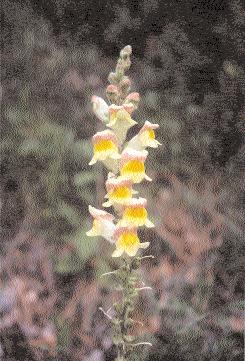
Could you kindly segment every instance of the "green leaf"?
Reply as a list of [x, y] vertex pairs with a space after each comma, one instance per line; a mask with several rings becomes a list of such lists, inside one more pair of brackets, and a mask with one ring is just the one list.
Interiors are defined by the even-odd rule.
[[54, 265], [55, 272], [62, 274], [67, 273], [72, 273], [77, 272], [81, 269], [81, 265], [82, 266], [79, 258], [75, 253], [71, 253], [56, 259], [55, 263], [54, 261], [55, 267]]
[[74, 226], [79, 226], [80, 222], [80, 218], [78, 213], [74, 208], [63, 201], [61, 201], [58, 206], [58, 213], [68, 221], [68, 222]]
[[27, 155], [31, 153], [38, 152], [40, 149], [40, 144], [37, 140], [33, 139], [26, 139], [28, 140], [24, 140], [22, 144], [20, 145], [19, 150], [20, 154], [25, 155]]
[[75, 143], [73, 148], [74, 154], [77, 158], [78, 156], [80, 160], [81, 157], [85, 157], [88, 158], [88, 159], [92, 157], [92, 145], [90, 141], [88, 140], [82, 140]]
[[86, 235], [86, 231], [90, 228], [89, 227], [85, 230], [86, 229], [79, 229], [76, 234], [72, 238], [75, 243], [77, 247], [79, 256], [81, 260], [85, 262], [88, 258], [95, 254], [99, 244], [98, 239], [98, 237], [89, 237]]
[[95, 181], [95, 176], [93, 171], [84, 171], [75, 175], [74, 180], [75, 185], [79, 187], [79, 186], [83, 186]]

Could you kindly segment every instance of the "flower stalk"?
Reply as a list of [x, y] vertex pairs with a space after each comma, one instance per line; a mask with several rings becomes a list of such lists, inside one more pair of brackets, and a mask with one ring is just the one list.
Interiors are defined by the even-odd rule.
[[131, 81], [124, 73], [130, 68], [131, 62], [132, 47], [128, 45], [121, 50], [115, 71], [110, 73], [108, 79], [110, 83], [105, 90], [109, 105], [101, 98], [94, 95], [91, 100], [94, 113], [106, 126], [105, 130], [97, 133], [92, 137], [93, 149], [93, 155], [89, 164], [93, 166], [98, 160], [102, 162], [109, 171], [107, 180], [105, 184], [105, 201], [102, 206], [106, 208], [114, 207], [114, 214], [89, 206], [89, 211], [94, 219], [92, 229], [87, 232], [87, 236], [101, 236], [116, 246], [111, 257], [122, 257], [123, 263], [119, 269], [101, 275], [105, 277], [115, 277], [122, 293], [121, 301], [113, 304], [114, 314], [113, 318], [109, 313], [111, 307], [107, 312], [99, 308], [112, 324], [113, 332], [113, 342], [117, 348], [117, 356], [116, 361], [129, 361], [133, 348], [140, 346], [152, 346], [147, 342], [138, 342], [132, 332], [134, 325], [141, 322], [132, 320], [136, 300], [140, 291], [151, 290], [151, 287], [139, 286], [140, 282], [137, 271], [143, 259], [155, 257], [151, 255], [137, 256], [141, 249], [147, 249], [150, 242], [140, 242], [137, 231], [139, 227], [145, 226], [150, 228], [155, 226], [148, 217], [147, 206], [147, 199], [140, 197], [135, 199], [137, 184], [152, 179], [145, 173], [145, 164], [148, 154], [147, 148], [157, 148], [160, 144], [155, 138], [155, 130], [160, 126], [146, 121], [138, 133], [131, 140], [127, 140], [127, 131], [137, 123], [132, 117], [132, 113], [138, 108], [140, 97], [137, 92], [130, 93]]

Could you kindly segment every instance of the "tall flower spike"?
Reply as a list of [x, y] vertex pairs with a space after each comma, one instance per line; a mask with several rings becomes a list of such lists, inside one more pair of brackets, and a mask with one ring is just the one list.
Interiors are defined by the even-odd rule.
[[126, 176], [130, 178], [133, 182], [134, 183], [139, 183], [145, 179], [149, 181], [153, 180], [148, 176], [145, 173], [145, 168], [144, 163], [147, 157], [148, 153], [146, 150], [140, 151], [135, 150], [133, 149], [127, 148], [122, 152], [121, 156], [120, 165], [120, 173], [122, 176]]
[[129, 256], [131, 257], [135, 256], [140, 248], [146, 249], [149, 245], [150, 243], [148, 242], [140, 243], [140, 241], [137, 234], [137, 227], [127, 226], [125, 227], [117, 227], [114, 233], [113, 237], [115, 241], [116, 248], [117, 249], [113, 252], [112, 257], [119, 257], [123, 255], [123, 253], [125, 253]]
[[144, 226], [144, 225], [149, 228], [155, 227], [154, 226], [154, 225], [148, 218], [148, 214], [146, 208], [147, 204], [147, 200], [145, 198], [141, 198], [137, 199], [136, 198], [132, 198], [125, 207], [123, 213], [122, 220], [120, 221], [120, 225], [125, 226], [130, 225], [138, 227], [140, 226]]
[[130, 56], [132, 52], [131, 46], [126, 46], [121, 50], [115, 71], [110, 73], [108, 79], [110, 83], [106, 89], [106, 95], [111, 105], [110, 106], [101, 98], [96, 96], [92, 97], [93, 110], [99, 119], [106, 124], [107, 129], [94, 135], [93, 140], [94, 154], [90, 164], [95, 164], [99, 159], [113, 173], [109, 173], [105, 186], [107, 193], [104, 197], [108, 200], [102, 204], [106, 207], [113, 206], [118, 219], [115, 226], [114, 221], [114, 216], [106, 211], [89, 206], [89, 211], [94, 219], [92, 229], [87, 232], [87, 236], [102, 236], [110, 242], [115, 244], [115, 249], [111, 257], [124, 257], [123, 265], [115, 271], [106, 274], [114, 273], [123, 288], [121, 303], [115, 303], [115, 319], [110, 318], [113, 324], [114, 332], [114, 341], [118, 348], [117, 361], [122, 361], [130, 358], [132, 346], [151, 345], [147, 342], [132, 343], [132, 336], [129, 336], [127, 326], [131, 321], [131, 316], [135, 298], [140, 290], [148, 287], [137, 288], [136, 284], [138, 280], [134, 273], [140, 265], [140, 261], [146, 257], [135, 257], [140, 249], [145, 249], [149, 246], [149, 242], [140, 242], [137, 232], [138, 227], [144, 226], [149, 227], [154, 227], [153, 223], [149, 220], [146, 208], [148, 201], [144, 198], [132, 198], [137, 192], [133, 189], [134, 183], [141, 183], [144, 179], [151, 181], [145, 172], [145, 162], [148, 155], [147, 147], [156, 148], [160, 144], [155, 138], [155, 131], [159, 126], [146, 121], [140, 132], [125, 145], [128, 130], [138, 123], [132, 118], [132, 114], [138, 107], [140, 99], [139, 93], [135, 92], [129, 93], [132, 84], [129, 78], [125, 75], [125, 71], [129, 69], [131, 62]]
[[117, 146], [118, 141], [116, 136], [112, 131], [108, 130], [103, 130], [105, 131], [98, 132], [94, 135], [92, 139], [94, 150], [94, 155], [91, 161], [90, 161], [89, 165], [93, 165], [94, 164], [99, 160], [103, 161], [107, 159], [108, 158], [116, 159], [120, 159], [120, 156], [118, 152], [118, 144]]
[[101, 236], [107, 240], [111, 243], [114, 243], [113, 236], [113, 235], [115, 231], [115, 224], [113, 223], [114, 217], [114, 216], [107, 212], [103, 210], [97, 209], [91, 206], [89, 206], [89, 211], [91, 215], [92, 215], [94, 219], [92, 229], [86, 233], [87, 236], [92, 237], [97, 236]]

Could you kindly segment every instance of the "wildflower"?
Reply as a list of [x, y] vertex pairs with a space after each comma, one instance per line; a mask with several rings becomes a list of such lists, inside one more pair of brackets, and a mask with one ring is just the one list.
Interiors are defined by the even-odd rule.
[[[150, 177], [145, 173], [145, 161], [148, 155], [147, 147], [157, 148], [160, 144], [155, 138], [155, 131], [159, 126], [146, 121], [140, 132], [126, 144], [125, 140], [129, 129], [137, 123], [132, 117], [132, 113], [137, 109], [140, 99], [139, 93], [135, 92], [130, 93], [131, 81], [125, 74], [131, 64], [130, 56], [133, 49], [128, 45], [121, 50], [115, 71], [110, 73], [108, 79], [110, 83], [106, 89], [106, 94], [110, 104], [109, 108], [104, 99], [94, 96], [92, 100], [94, 112], [108, 126], [107, 130], [95, 134], [93, 138], [94, 154], [90, 164], [94, 164], [98, 160], [102, 161], [110, 171], [105, 185], [107, 193], [105, 197], [107, 201], [103, 203], [104, 208], [113, 206], [118, 218], [116, 226], [114, 222], [114, 217], [110, 213], [89, 206], [89, 210], [94, 219], [92, 229], [86, 233], [90, 236], [100, 235], [116, 245], [111, 257], [119, 257], [125, 254], [130, 257], [135, 257], [140, 248], [145, 249], [149, 246], [149, 242], [141, 242], [137, 234], [137, 229], [142, 226], [154, 227], [153, 223], [149, 220], [146, 208], [148, 201], [144, 198], [132, 198], [137, 192], [133, 188], [134, 183], [139, 183], [145, 179], [151, 181]], [[132, 260], [125, 258], [122, 266], [115, 271], [105, 273], [104, 275], [116, 274], [123, 289], [122, 303], [113, 304], [115, 311], [115, 319], [102, 309], [105, 315], [112, 321], [114, 329], [114, 342], [118, 348], [118, 355], [117, 360], [122, 360], [130, 358], [131, 348], [143, 345], [152, 345], [146, 342], [132, 343], [134, 339], [128, 333], [128, 325], [132, 325], [131, 314], [133, 310], [133, 302], [139, 291], [149, 289], [151, 287], [136, 287], [138, 281], [132, 272], [139, 268], [142, 259], [150, 256], [137, 257]]]
[[108, 178], [106, 182], [106, 187], [107, 193], [105, 197], [109, 199], [108, 201], [103, 204], [104, 207], [108, 207], [114, 204], [117, 204], [124, 205], [128, 204], [131, 198], [132, 198], [132, 194], [136, 194], [137, 192], [132, 189], [132, 185], [133, 183], [131, 179], [127, 177], [121, 176], [120, 176], [116, 178], [114, 174], [109, 173]]
[[127, 94], [129, 91], [131, 86], [131, 82], [129, 78], [126, 76], [124, 76], [121, 81], [120, 83], [120, 87], [121, 91], [123, 94]]
[[89, 164], [90, 165], [94, 164], [99, 160], [103, 161], [107, 159], [108, 158], [117, 159], [121, 158], [118, 152], [118, 144], [117, 146], [118, 141], [116, 136], [112, 131], [108, 130], [103, 130], [105, 131], [98, 132], [94, 135], [92, 139], [94, 150], [94, 155], [92, 159]]
[[129, 141], [127, 145], [130, 148], [137, 150], [142, 150], [146, 148], [147, 147], [157, 148], [157, 147], [162, 144], [155, 139], [155, 131], [159, 126], [158, 124], [154, 124], [148, 121], [146, 121], [144, 125], [141, 129], [138, 134]]
[[125, 208], [123, 212], [122, 220], [120, 221], [120, 225], [132, 225], [137, 227], [145, 225], [146, 227], [150, 228], [154, 227], [154, 225], [148, 218], [148, 214], [146, 209], [147, 201], [145, 198], [141, 198], [137, 199], [136, 198], [132, 198], [129, 202]]
[[95, 115], [103, 122], [108, 122], [109, 118], [109, 107], [107, 103], [102, 98], [95, 95], [93, 95], [91, 99], [92, 104], [92, 108]]
[[137, 228], [135, 227], [128, 226], [124, 227], [118, 226], [120, 227], [117, 227], [114, 233], [113, 237], [115, 240], [116, 250], [112, 253], [112, 257], [120, 257], [125, 252], [128, 256], [132, 257], [136, 255], [136, 254], [140, 248], [146, 249], [149, 245], [150, 243], [148, 242], [140, 243], [140, 241], [137, 234]]
[[139, 151], [133, 149], [127, 148], [122, 152], [121, 156], [120, 169], [120, 173], [122, 176], [126, 176], [130, 178], [133, 182], [134, 183], [139, 183], [144, 179], [151, 181], [152, 179], [148, 176], [145, 173], [145, 168], [144, 163], [148, 154], [147, 150]]
[[128, 45], [124, 47], [120, 52], [120, 57], [123, 58], [126, 56], [130, 56], [132, 53], [132, 49], [131, 45]]
[[108, 97], [109, 101], [115, 103], [117, 101], [119, 94], [118, 87], [115, 85], [111, 84], [107, 86], [106, 91], [107, 99]]
[[127, 106], [125, 110], [123, 105], [119, 106], [112, 104], [109, 108], [109, 123], [107, 123], [107, 126], [111, 128], [114, 131], [121, 143], [125, 140], [128, 129], [138, 123], [132, 119], [130, 114], [127, 110], [131, 110], [132, 112], [132, 106]]
[[135, 92], [132, 93], [128, 94], [128, 95], [125, 100], [125, 103], [129, 103], [133, 104], [134, 108], [135, 111], [138, 107], [138, 106], [140, 99], [139, 93]]
[[107, 240], [112, 243], [114, 243], [113, 239], [113, 235], [116, 227], [114, 223], [113, 224], [114, 217], [113, 215], [103, 210], [97, 209], [91, 206], [89, 206], [89, 211], [90, 213], [94, 218], [92, 229], [85, 234], [90, 237], [97, 236], [101, 236]]

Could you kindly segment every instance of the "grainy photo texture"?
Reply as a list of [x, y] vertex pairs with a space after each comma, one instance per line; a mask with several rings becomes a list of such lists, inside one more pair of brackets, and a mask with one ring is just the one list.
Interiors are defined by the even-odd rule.
[[98, 0], [3, 0], [1, 6], [1, 72], [0, 87], [1, 109], [0, 202], [0, 361], [242, 361], [244, 357], [244, 258], [244, 200], [245, 42], [245, 9], [242, 0]]

